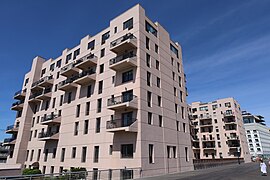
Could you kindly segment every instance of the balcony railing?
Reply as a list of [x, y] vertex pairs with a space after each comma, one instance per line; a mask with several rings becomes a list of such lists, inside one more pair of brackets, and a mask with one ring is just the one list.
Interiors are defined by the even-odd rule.
[[13, 130], [11, 129], [19, 128], [19, 125], [9, 125], [8, 127], [7, 125], [6, 131]]
[[4, 143], [9, 143], [15, 140], [17, 138], [5, 138], [4, 141]]
[[37, 81], [33, 83], [31, 87], [33, 88], [33, 87], [37, 86], [42, 83], [49, 80], [53, 79], [53, 75], [49, 76], [46, 76]]
[[116, 57], [111, 59], [110, 60], [109, 65], [112, 65], [119, 62], [124, 60], [128, 58], [136, 57], [136, 53], [135, 55], [133, 51], [128, 53], [127, 53]]
[[108, 121], [107, 120], [106, 129], [110, 129], [123, 127], [127, 127], [133, 124], [137, 119], [133, 118], [129, 119], [116, 119]]
[[75, 67], [76, 65], [89, 60], [96, 59], [94, 58], [98, 57], [93, 54], [89, 54], [87, 55], [86, 55], [83, 57], [77, 60], [74, 64]]
[[228, 116], [234, 116], [234, 113], [229, 111], [225, 112], [227, 111], [223, 112], [223, 114], [225, 117]]
[[132, 94], [126, 94], [128, 95], [123, 95], [115, 97], [108, 99], [107, 105], [110, 106], [123, 103], [132, 101], [132, 100], [136, 98], [136, 96]]
[[209, 126], [213, 125], [212, 122], [205, 123], [204, 121], [204, 123], [200, 123], [200, 126], [208, 126], [209, 124]]
[[214, 141], [216, 139], [213, 137], [211, 138], [209, 137], [205, 138], [201, 138], [202, 141]]
[[78, 79], [79, 76], [77, 74], [76, 76], [72, 76], [72, 77], [60, 82], [58, 85], [58, 89], [67, 84], [71, 83], [75, 80]]
[[73, 80], [73, 81], [80, 78], [84, 77], [85, 76], [91, 75], [96, 73], [96, 69], [94, 68], [81, 72], [78, 76], [75, 77], [78, 77]]
[[199, 117], [200, 120], [207, 119], [211, 119], [213, 117], [210, 115], [205, 115], [207, 114], [200, 116]]
[[12, 107], [19, 105], [24, 103], [24, 100], [20, 100], [22, 101], [18, 101], [12, 104]]
[[203, 148], [212, 148], [210, 149], [215, 148], [215, 145], [211, 146], [212, 145], [204, 145]]
[[228, 144], [229, 147], [240, 147], [240, 144]]
[[119, 44], [129, 39], [136, 39], [136, 38], [133, 34], [129, 33], [111, 42], [110, 46], [111, 48], [118, 45]]
[[25, 90], [20, 90], [14, 93], [14, 96], [17, 96], [22, 94], [27, 92], [25, 91], [28, 89], [23, 89]]
[[39, 137], [38, 135], [39, 138], [44, 138], [51, 137], [56, 134], [60, 132], [56, 131], [46, 131], [48, 132], [43, 132], [39, 133]]
[[46, 122], [57, 118], [61, 116], [58, 115], [53, 113], [48, 115], [47, 115], [43, 117], [41, 117], [41, 122]]

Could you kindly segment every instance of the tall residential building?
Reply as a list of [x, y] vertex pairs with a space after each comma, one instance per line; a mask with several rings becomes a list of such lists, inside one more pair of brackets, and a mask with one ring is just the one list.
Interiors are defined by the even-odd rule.
[[259, 156], [270, 157], [270, 128], [265, 125], [265, 121], [263, 116], [259, 115], [254, 115], [246, 111], [242, 112], [243, 117], [244, 125], [246, 132], [247, 139], [249, 147], [250, 154], [254, 157]]
[[21, 164], [28, 168], [35, 162], [39, 162], [39, 169], [44, 173], [57, 173], [71, 167], [84, 167], [88, 170], [117, 169], [123, 169], [123, 173], [131, 177], [133, 172], [128, 168], [141, 168], [141, 176], [148, 176], [176, 172], [188, 171], [193, 169], [192, 154], [186, 98], [185, 79], [180, 45], [172, 41], [168, 32], [158, 23], [153, 23], [145, 14], [145, 10], [139, 5], [137, 5], [110, 21], [109, 27], [94, 36], [87, 36], [80, 40], [80, 44], [71, 49], [65, 49], [58, 58], [46, 60], [41, 57], [34, 58], [31, 69], [25, 76], [22, 90], [15, 94], [14, 98], [20, 100], [12, 105], [12, 109], [17, 111], [17, 117], [11, 131], [13, 135], [6, 144], [11, 146], [10, 155], [8, 159], [9, 164]]
[[6, 163], [7, 158], [9, 154], [9, 147], [8, 146], [4, 146], [2, 142], [0, 144], [0, 163]]
[[191, 120], [194, 127], [194, 131], [192, 140], [193, 142], [193, 150], [195, 159], [209, 159], [232, 158], [237, 158], [238, 155], [246, 161], [250, 161], [250, 157], [248, 149], [242, 116], [240, 106], [236, 100], [232, 98], [226, 98], [224, 99], [219, 99], [215, 101], [207, 103], [195, 102], [191, 104]]

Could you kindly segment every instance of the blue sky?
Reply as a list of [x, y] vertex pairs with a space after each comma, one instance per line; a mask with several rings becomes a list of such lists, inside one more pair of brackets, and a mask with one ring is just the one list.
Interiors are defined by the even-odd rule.
[[[9, 110], [13, 101], [13, 94], [21, 88], [24, 74], [30, 70], [32, 59], [38, 55], [47, 58], [59, 56], [63, 49], [79, 44], [81, 38], [88, 34], [93, 35], [109, 25], [109, 20], [115, 17], [139, 2], [146, 10], [147, 15], [154, 21], [160, 22], [171, 34], [171, 38], [182, 45], [184, 65], [187, 76], [189, 93], [188, 102], [197, 101], [205, 102], [226, 97], [235, 97], [240, 103], [242, 108], [257, 114], [262, 114], [270, 126], [270, 14], [270, 0], [244, 0], [240, 1], [230, 0], [209, 0], [197, 1], [193, 0], [157, 1], [152, 0], [144, 1], [129, 0], [101, 1], [77, 0], [79, 1], [32, 0], [16, 1], [0, 1], [0, 60], [2, 68], [0, 72], [1, 91], [0, 96], [0, 129], [2, 130], [14, 122], [16, 112]], [[0, 131], [0, 140], [5, 137], [4, 131]]]

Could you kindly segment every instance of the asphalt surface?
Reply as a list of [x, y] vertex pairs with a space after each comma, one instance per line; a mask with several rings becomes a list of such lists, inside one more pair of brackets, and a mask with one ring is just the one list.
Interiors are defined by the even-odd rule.
[[237, 165], [227, 165], [213, 168], [198, 170], [183, 173], [179, 173], [171, 174], [160, 176], [146, 178], [142, 178], [142, 180], [263, 180], [270, 179], [270, 168], [266, 169], [269, 171], [268, 176], [261, 176], [260, 168], [259, 167], [259, 163], [256, 163], [252, 162], [254, 163], [239, 164], [241, 165], [235, 164]]

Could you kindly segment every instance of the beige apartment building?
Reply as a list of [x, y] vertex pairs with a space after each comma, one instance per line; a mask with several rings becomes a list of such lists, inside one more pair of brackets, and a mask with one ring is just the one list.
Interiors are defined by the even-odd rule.
[[238, 156], [248, 162], [250, 161], [250, 156], [248, 148], [244, 126], [243, 121], [242, 114], [239, 103], [233, 98], [227, 98], [223, 99], [219, 99], [215, 101], [207, 103], [195, 102], [191, 104], [190, 112], [191, 116], [190, 117], [192, 122], [193, 130], [192, 138], [194, 158], [197, 159], [205, 159], [238, 158]]
[[8, 127], [7, 132], [13, 134], [10, 139], [5, 140], [5, 144], [10, 146], [10, 153], [7, 164], [20, 164], [24, 167], [30, 167], [35, 163], [43, 173], [57, 173], [72, 167], [84, 167], [89, 171], [116, 169], [121, 169], [130, 177], [134, 177], [132, 169], [140, 169], [140, 176], [150, 176], [169, 173], [193, 170], [191, 141], [190, 137], [186, 98], [185, 78], [184, 74], [181, 48], [179, 44], [172, 41], [168, 32], [158, 23], [154, 23], [145, 15], [145, 11], [140, 5], [136, 5], [122, 14], [111, 20], [108, 28], [93, 36], [85, 36], [75, 48], [63, 50], [62, 55], [54, 59], [34, 58], [31, 69], [25, 76], [22, 90], [13, 96], [18, 101], [12, 105], [12, 110], [18, 111], [13, 127]]

